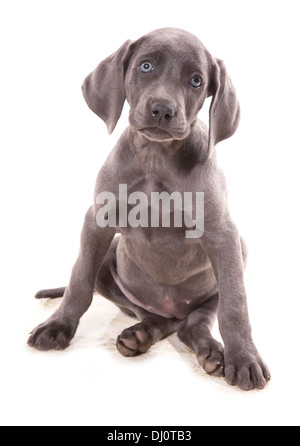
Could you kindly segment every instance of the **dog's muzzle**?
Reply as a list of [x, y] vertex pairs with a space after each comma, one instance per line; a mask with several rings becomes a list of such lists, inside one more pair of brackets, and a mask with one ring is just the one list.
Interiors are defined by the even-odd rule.
[[175, 102], [167, 99], [159, 98], [151, 98], [146, 103], [143, 115], [143, 120], [144, 122], [137, 126], [133, 124], [133, 127], [149, 139], [159, 141], [164, 141], [177, 139], [180, 140], [185, 138], [188, 134], [190, 130], [190, 127], [184, 118], [182, 113]]

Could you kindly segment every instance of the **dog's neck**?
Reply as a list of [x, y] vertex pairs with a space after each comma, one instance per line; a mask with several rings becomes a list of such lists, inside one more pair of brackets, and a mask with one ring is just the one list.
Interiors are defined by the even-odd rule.
[[181, 140], [174, 139], [165, 141], [155, 141], [149, 139], [136, 130], [130, 128], [132, 145], [131, 148], [134, 152], [143, 171], [148, 172], [158, 169], [165, 169], [169, 165], [180, 165], [182, 170], [188, 171], [197, 163], [203, 163], [207, 158], [207, 139], [203, 140], [203, 133], [199, 133], [199, 129], [197, 125], [193, 125], [191, 132], [185, 139]]

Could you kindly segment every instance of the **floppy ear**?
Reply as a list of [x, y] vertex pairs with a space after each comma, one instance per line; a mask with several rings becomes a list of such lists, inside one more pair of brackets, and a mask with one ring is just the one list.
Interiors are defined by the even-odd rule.
[[209, 132], [208, 155], [208, 159], [212, 156], [214, 148], [219, 142], [228, 138], [234, 134], [238, 126], [240, 118], [240, 108], [234, 87], [222, 60], [216, 59], [216, 63], [213, 70], [213, 76], [211, 90], [213, 97], [210, 107], [209, 118]]
[[119, 50], [100, 63], [94, 71], [87, 76], [82, 86], [83, 95], [90, 109], [95, 113], [106, 123], [109, 134], [112, 133], [121, 114], [126, 97], [124, 84], [125, 80], [126, 63], [131, 41], [129, 40], [123, 44]]

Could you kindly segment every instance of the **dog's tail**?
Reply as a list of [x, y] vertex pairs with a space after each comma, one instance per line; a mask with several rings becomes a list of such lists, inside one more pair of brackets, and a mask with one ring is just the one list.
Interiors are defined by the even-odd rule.
[[35, 296], [36, 299], [49, 298], [51, 299], [63, 297], [66, 287], [61, 287], [59, 288], [51, 289], [41, 290], [36, 293]]

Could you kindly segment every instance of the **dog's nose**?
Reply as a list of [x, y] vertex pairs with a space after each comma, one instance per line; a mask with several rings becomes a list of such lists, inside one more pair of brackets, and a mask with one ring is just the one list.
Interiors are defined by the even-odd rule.
[[166, 120], [170, 120], [171, 118], [175, 116], [176, 111], [174, 105], [170, 103], [164, 102], [153, 102], [151, 105], [151, 114], [153, 118], [162, 119], [160, 118], [165, 118]]

